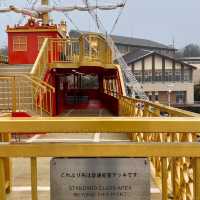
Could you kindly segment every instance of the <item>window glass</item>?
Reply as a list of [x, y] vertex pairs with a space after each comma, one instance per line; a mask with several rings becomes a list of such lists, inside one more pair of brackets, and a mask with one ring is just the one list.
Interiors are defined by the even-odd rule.
[[13, 51], [27, 51], [27, 37], [25, 36], [14, 36], [13, 39]]
[[137, 81], [140, 82], [142, 81], [142, 71], [140, 70], [134, 70], [134, 74]]
[[[71, 74], [73, 75], [66, 76], [66, 82], [68, 89], [97, 89], [99, 88], [99, 84], [98, 75], [89, 75], [91, 74], [85, 75], [81, 75], [80, 78], [81, 79], [80, 82], [78, 76]], [[79, 82], [81, 83], [79, 86]]]
[[144, 73], [144, 82], [151, 82], [152, 80], [152, 70], [145, 70]]
[[178, 81], [176, 82], [181, 81], [181, 69], [175, 69], [175, 81]]
[[190, 77], [191, 72], [189, 68], [184, 68], [184, 81], [188, 82], [191, 81], [191, 75]]
[[155, 70], [155, 81], [162, 81], [162, 70]]
[[177, 91], [176, 94], [176, 103], [179, 104], [184, 104], [186, 99], [186, 92], [184, 91]]
[[165, 69], [165, 81], [167, 81], [171, 82], [172, 80], [172, 69]]

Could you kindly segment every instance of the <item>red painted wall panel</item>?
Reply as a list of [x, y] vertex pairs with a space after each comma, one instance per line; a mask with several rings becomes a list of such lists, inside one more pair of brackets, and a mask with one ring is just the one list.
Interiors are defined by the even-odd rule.
[[[38, 49], [38, 37], [41, 36], [46, 37], [57, 38], [58, 36], [59, 35], [55, 32], [28, 32], [30, 33], [16, 32], [18, 33], [9, 32], [8, 35], [8, 54], [9, 64], [33, 64], [35, 61], [39, 52]], [[13, 51], [13, 37], [16, 36], [27, 36], [27, 51]]]

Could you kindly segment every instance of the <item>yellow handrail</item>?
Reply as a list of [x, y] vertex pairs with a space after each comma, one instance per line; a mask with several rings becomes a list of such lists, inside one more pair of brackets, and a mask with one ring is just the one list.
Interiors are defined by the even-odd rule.
[[[0, 195], [2, 200], [6, 200], [5, 189], [11, 182], [4, 174], [9, 174], [8, 168], [4, 168], [5, 164], [5, 159], [12, 157], [28, 157], [31, 161], [31, 173], [32, 199], [36, 200], [38, 195], [37, 186], [37, 157], [116, 157], [148, 157], [155, 169], [155, 176], [160, 179], [162, 192], [162, 200], [168, 200], [169, 195], [177, 199], [199, 200], [200, 194], [199, 186], [200, 184], [200, 144], [194, 140], [196, 135], [200, 129], [200, 118], [193, 117], [177, 118], [132, 118], [128, 117], [104, 118], [95, 118], [91, 117], [85, 118], [38, 118], [16, 119], [9, 118], [0, 118], [0, 132], [13, 132], [18, 133], [29, 132], [42, 133], [40, 132], [58, 133], [75, 133], [79, 132], [102, 133], [130, 133], [139, 134], [143, 134], [143, 142], [138, 140], [122, 143], [78, 143], [31, 143], [33, 144], [21, 143], [15, 144], [7, 142], [0, 144]], [[161, 132], [163, 136], [171, 137], [171, 141], [160, 137]], [[191, 133], [193, 136], [193, 140], [189, 140]], [[177, 132], [183, 134], [177, 137]], [[154, 132], [154, 137], [150, 136]]]
[[32, 76], [36, 76], [42, 80], [44, 75], [45, 75], [45, 71], [48, 69], [48, 60], [49, 62], [48, 57], [48, 38], [45, 38], [43, 43], [36, 60], [30, 73]]
[[[8, 91], [1, 97], [4, 99], [0, 99], [0, 104], [2, 109], [6, 112], [8, 112], [13, 111], [11, 112], [20, 111], [31, 111], [31, 115], [34, 110], [37, 114], [39, 110], [42, 117], [44, 111], [45, 112], [48, 113], [51, 117], [53, 114], [53, 104], [54, 104], [52, 95], [55, 93], [55, 89], [51, 86], [46, 83], [46, 84], [38, 79], [25, 75], [21, 74], [23, 75], [13, 76], [4, 76], [0, 77], [0, 82], [4, 83], [5, 81], [6, 85], [6, 87], [4, 90]], [[10, 97], [10, 93], [12, 94], [12, 98]], [[11, 92], [10, 88], [12, 88]], [[12, 100], [11, 102], [9, 101]], [[11, 107], [12, 109], [9, 108]]]
[[55, 88], [51, 85], [44, 81], [39, 79], [38, 77], [32, 76], [31, 78], [36, 80], [36, 81], [41, 83], [43, 85], [52, 90], [52, 92], [56, 93], [55, 92]]
[[[156, 114], [152, 116], [161, 116], [162, 112], [164, 115], [164, 113], [168, 114], [168, 117], [200, 117], [200, 114], [176, 108], [163, 105], [164, 104], [154, 103], [149, 101], [138, 99], [136, 99], [132, 98], [121, 95], [115, 91], [107, 90], [105, 88], [104, 93], [105, 93], [114, 97], [115, 99], [116, 97], [119, 101], [119, 110], [121, 111], [120, 115], [124, 116], [122, 115], [129, 116], [127, 115], [133, 116], [139, 114], [144, 117], [149, 115], [150, 117], [150, 114]], [[137, 114], [135, 113], [136, 109], [138, 111]]]

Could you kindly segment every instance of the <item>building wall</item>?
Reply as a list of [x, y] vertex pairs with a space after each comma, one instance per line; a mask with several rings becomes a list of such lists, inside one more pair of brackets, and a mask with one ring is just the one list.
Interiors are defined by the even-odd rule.
[[[159, 102], [162, 103], [167, 104], [168, 102], [168, 98], [169, 90], [172, 90], [171, 95], [172, 100], [171, 103], [174, 104], [178, 104], [176, 101], [176, 92], [178, 91], [182, 91], [186, 92], [186, 104], [193, 104], [194, 102], [194, 85], [193, 83], [169, 82], [167, 83], [143, 83], [142, 85], [144, 90], [147, 94], [148, 96], [148, 93], [157, 92], [158, 92], [159, 96]], [[153, 99], [151, 100], [155, 100], [155, 99], [153, 96]]]
[[195, 85], [199, 85], [200, 83], [200, 63], [196, 64], [197, 63], [193, 64], [192, 65], [196, 67], [197, 67], [197, 69], [193, 71], [193, 81]]
[[[191, 67], [183, 63], [176, 62], [175, 60], [160, 55], [154, 54], [145, 57], [132, 64], [132, 68], [137, 80], [141, 83], [146, 93], [151, 96], [152, 101], [156, 101], [156, 98], [158, 98], [160, 103], [168, 104], [169, 98], [169, 92], [170, 96], [171, 104], [177, 104], [181, 103], [186, 104], [194, 104], [194, 84], [193, 80], [194, 68]], [[180, 96], [183, 96], [183, 103], [180, 97]], [[158, 95], [158, 97], [155, 96]]]

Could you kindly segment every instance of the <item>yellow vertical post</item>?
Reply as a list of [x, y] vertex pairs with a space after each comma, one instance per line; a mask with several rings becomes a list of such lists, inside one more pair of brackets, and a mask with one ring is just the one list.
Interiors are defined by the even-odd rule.
[[6, 185], [5, 182], [5, 172], [4, 163], [4, 159], [0, 158], [0, 199], [2, 200], [6, 200], [5, 185]]
[[31, 182], [32, 196], [32, 200], [38, 200], [37, 187], [37, 158], [33, 157], [31, 159]]
[[[12, 163], [10, 158], [5, 158], [4, 160], [5, 174], [6, 186], [7, 184], [6, 192], [9, 193], [11, 192], [12, 184]], [[10, 142], [11, 138], [11, 133], [4, 133], [3, 136], [3, 142]]]
[[[171, 174], [172, 174], [171, 176], [172, 180], [172, 184], [173, 192], [174, 199], [176, 199], [178, 194], [178, 189], [179, 191], [178, 186], [179, 182], [178, 171], [178, 167], [177, 158], [175, 157], [173, 158], [172, 159]], [[172, 142], [177, 142], [176, 135], [174, 134], [172, 134]]]
[[179, 185], [180, 181], [179, 172], [180, 169], [179, 164], [177, 158], [173, 158], [172, 161], [172, 177], [173, 191], [174, 199], [178, 199], [177, 198], [179, 194]]
[[194, 176], [194, 200], [200, 200], [200, 158], [195, 158], [194, 163], [194, 174], [193, 172]]
[[149, 106], [146, 102], [144, 105], [143, 117], [148, 117], [149, 110]]
[[49, 97], [50, 111], [50, 116], [53, 116], [53, 102], [52, 104], [53, 97], [51, 89], [49, 92]]
[[16, 112], [16, 79], [17, 78], [13, 77], [12, 82], [12, 112]]
[[167, 183], [168, 175], [167, 162], [167, 158], [165, 157], [166, 158], [161, 158], [162, 168], [162, 200], [167, 200], [168, 198], [168, 185]]
[[42, 89], [40, 88], [39, 98], [40, 100], [39, 99], [40, 104], [39, 102], [40, 106], [40, 115], [42, 118], [43, 112], [43, 107], [42, 102], [43, 104], [42, 97]]

